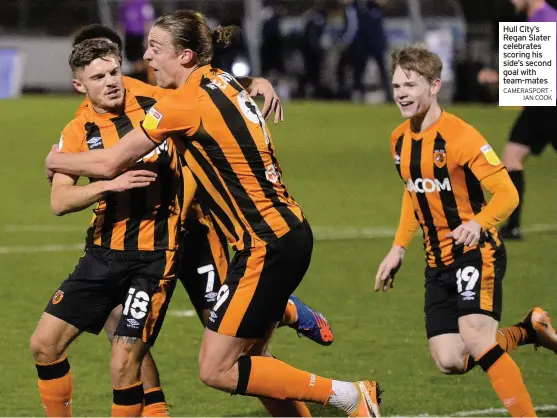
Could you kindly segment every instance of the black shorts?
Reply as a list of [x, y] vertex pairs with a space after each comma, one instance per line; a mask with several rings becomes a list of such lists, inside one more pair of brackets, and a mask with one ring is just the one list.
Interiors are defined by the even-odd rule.
[[125, 36], [124, 49], [125, 57], [128, 61], [133, 62], [138, 61], [142, 61], [145, 50], [144, 43], [144, 35], [131, 35], [129, 34]]
[[428, 339], [438, 335], [459, 332], [458, 320], [462, 316], [475, 313], [487, 315], [499, 321], [501, 317], [502, 303], [502, 282], [506, 269], [507, 261], [505, 248], [503, 244], [496, 248], [492, 243], [485, 243], [482, 247], [465, 253], [449, 266], [444, 268], [426, 268], [425, 293], [425, 316], [426, 330]]
[[270, 326], [282, 319], [290, 296], [300, 283], [310, 264], [313, 245], [313, 237], [311, 229], [307, 221], [303, 221], [282, 237], [264, 246], [252, 248], [237, 252], [232, 260], [224, 283], [219, 290], [216, 302], [210, 314], [207, 328], [220, 334], [244, 338], [262, 338], [268, 333]]
[[228, 244], [225, 236], [207, 216], [187, 223], [187, 231], [182, 236], [179, 243], [177, 276], [187, 292], [196, 312], [200, 313], [213, 307], [219, 290], [227, 274], [229, 259]]
[[528, 146], [532, 155], [539, 155], [550, 142], [557, 152], [557, 107], [525, 107], [515, 122], [511, 132], [509, 141], [523, 145]]
[[147, 344], [154, 344], [163, 322], [176, 283], [175, 276], [175, 251], [118, 251], [92, 245], [81, 258], [75, 269], [56, 291], [46, 308], [46, 312], [74, 326], [82, 331], [98, 334], [102, 329], [111, 311], [118, 305], [123, 305], [123, 313], [116, 329], [115, 335], [141, 338]]

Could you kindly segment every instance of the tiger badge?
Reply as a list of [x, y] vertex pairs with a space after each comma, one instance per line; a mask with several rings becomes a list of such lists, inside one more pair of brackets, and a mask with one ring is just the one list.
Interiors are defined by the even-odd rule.
[[64, 296], [64, 292], [60, 290], [57, 290], [52, 298], [52, 304], [55, 305], [61, 302]]
[[445, 150], [435, 150], [434, 153], [433, 160], [434, 158], [434, 164], [439, 168], [443, 168], [446, 164], [446, 154]]

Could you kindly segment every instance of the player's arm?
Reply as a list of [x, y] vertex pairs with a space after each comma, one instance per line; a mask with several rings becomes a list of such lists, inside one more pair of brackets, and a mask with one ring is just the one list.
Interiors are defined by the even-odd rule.
[[77, 186], [77, 177], [60, 173], [56, 173], [53, 178], [51, 192], [51, 209], [55, 215], [59, 216], [80, 211], [99, 201], [109, 192], [120, 192], [134, 188], [145, 187], [152, 183], [156, 177], [155, 173], [145, 170], [133, 170], [125, 173], [112, 180], [102, 180], [93, 182], [87, 185], [81, 186]]
[[419, 224], [415, 216], [412, 200], [409, 192], [405, 189], [403, 192], [402, 204], [400, 218], [393, 245], [393, 248], [400, 248], [405, 251], [408, 247], [415, 234], [419, 227]]
[[519, 197], [518, 192], [506, 170], [500, 170], [482, 179], [480, 184], [492, 194], [490, 201], [472, 220], [463, 224], [448, 235], [456, 240], [456, 244], [462, 244], [472, 246], [477, 244], [481, 236], [481, 231], [496, 226], [507, 218], [518, 205], [519, 201]]
[[75, 176], [84, 176], [96, 178], [113, 178], [124, 170], [132, 165], [142, 157], [147, 154], [158, 145], [148, 137], [142, 129], [136, 128], [127, 134], [114, 146], [110, 148], [72, 154], [58, 152], [58, 148], [55, 144], [47, 157], [46, 162], [47, 177], [51, 175], [55, 172]]
[[157, 103], [157, 109], [153, 106], [147, 114], [139, 127], [129, 132], [112, 147], [69, 155], [57, 151], [57, 146], [53, 147], [46, 160], [46, 173], [48, 177], [55, 172], [59, 172], [71, 175], [101, 178], [113, 178], [127, 168], [131, 166], [141, 158], [150, 152], [158, 145], [162, 143], [175, 132], [191, 132], [197, 129], [200, 123], [200, 118], [196, 102], [185, 102], [181, 92], [173, 92]]
[[497, 225], [507, 219], [513, 211], [518, 206], [519, 200], [518, 192], [506, 170], [501, 170], [484, 178], [480, 184], [491, 193], [492, 197], [484, 209], [477, 214], [474, 219], [482, 229], [488, 229]]
[[101, 181], [92, 183], [86, 186], [76, 186], [78, 177], [71, 176], [57, 172], [53, 177], [51, 191], [51, 208], [54, 214], [58, 216], [62, 216], [66, 214], [80, 211], [88, 207], [92, 204], [100, 200], [106, 191], [106, 181]]
[[500, 160], [495, 152], [479, 132], [471, 127], [462, 131], [462, 141], [454, 150], [456, 159], [460, 165], [468, 168], [482, 185], [499, 195], [491, 200], [482, 211], [469, 221], [462, 224], [445, 236], [454, 240], [455, 245], [475, 246], [480, 241], [482, 229], [489, 228], [502, 220], [511, 213], [518, 204], [518, 194]]
[[375, 291], [383, 290], [387, 291], [389, 287], [393, 289], [395, 275], [402, 263], [406, 250], [419, 226], [417, 219], [415, 218], [413, 204], [409, 193], [405, 188], [403, 194], [401, 211], [399, 223], [392, 248], [382, 261], [377, 271], [375, 283]]
[[264, 98], [264, 105], [261, 113], [266, 120], [272, 112], [275, 116], [274, 121], [275, 125], [280, 121], [284, 121], [282, 104], [278, 95], [269, 81], [263, 78], [239, 77], [237, 79], [244, 89], [249, 93], [251, 97], [255, 97], [261, 94]]

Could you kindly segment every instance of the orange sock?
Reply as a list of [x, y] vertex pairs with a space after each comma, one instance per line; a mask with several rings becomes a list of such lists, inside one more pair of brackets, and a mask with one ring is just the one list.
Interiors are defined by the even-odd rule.
[[[504, 328], [498, 329], [496, 333], [496, 340], [497, 342], [505, 352], [509, 353], [515, 350], [519, 346], [520, 346], [532, 343], [526, 329], [518, 324]], [[466, 359], [465, 373], [474, 368], [477, 363], [469, 353]]]
[[275, 399], [265, 398], [260, 398], [261, 402], [272, 417], [312, 417], [311, 413], [304, 402], [296, 401], [284, 401]]
[[283, 319], [279, 325], [280, 326], [288, 326], [292, 325], [296, 323], [298, 319], [297, 311], [295, 305], [289, 301], [287, 304], [284, 314]]
[[72, 417], [72, 398], [73, 382], [71, 369], [66, 354], [62, 358], [52, 363], [44, 364], [37, 363], [36, 366], [39, 379], [38, 384], [40, 396], [45, 410], [48, 417]]
[[112, 416], [115, 417], [140, 417], [143, 409], [143, 403], [144, 395], [141, 381], [129, 386], [120, 388], [113, 388], [113, 393]]
[[239, 376], [236, 394], [271, 398], [285, 400], [309, 401], [316, 403], [326, 404], [332, 391], [332, 380], [324, 378], [308, 372], [297, 369], [279, 360], [269, 357], [254, 356], [250, 357], [240, 357], [238, 362]]
[[144, 391], [144, 406], [142, 414], [143, 417], [168, 417], [169, 415], [167, 404], [166, 405], [164, 394], [160, 387], [154, 387]]
[[512, 352], [514, 350], [519, 346], [524, 345], [530, 343], [526, 329], [518, 325], [507, 327], [500, 329], [496, 332], [496, 339], [498, 344], [508, 353]]
[[514, 417], [535, 417], [536, 415], [530, 396], [523, 382], [521, 373], [517, 365], [507, 353], [503, 350], [499, 344], [495, 344], [480, 357], [477, 362], [487, 374], [494, 389], [509, 413]]

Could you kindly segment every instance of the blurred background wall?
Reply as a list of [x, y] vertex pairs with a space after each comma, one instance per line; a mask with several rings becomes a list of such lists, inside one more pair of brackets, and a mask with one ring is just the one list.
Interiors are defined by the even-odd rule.
[[[477, 71], [484, 67], [497, 67], [497, 22], [523, 20], [524, 16], [516, 15], [509, 0], [149, 0], [140, 0], [151, 8], [154, 17], [183, 8], [193, 8], [205, 14], [211, 26], [233, 24], [243, 27], [243, 38], [233, 50], [216, 54], [214, 64], [238, 75], [262, 75], [273, 80], [284, 100], [291, 98], [309, 98], [359, 101], [369, 103], [379, 103], [389, 100], [388, 81], [389, 53], [395, 48], [417, 41], [423, 42], [442, 57], [444, 64], [443, 80], [445, 84], [443, 100], [453, 102], [487, 102], [496, 100], [496, 94], [476, 82]], [[105, 24], [125, 35], [123, 11], [125, 4], [136, 0], [1, 0], [0, 8], [0, 97], [16, 95], [20, 92], [71, 92], [71, 73], [67, 64], [72, 35], [82, 26], [93, 23]], [[134, 72], [133, 63], [124, 59], [124, 70], [129, 73]]]

